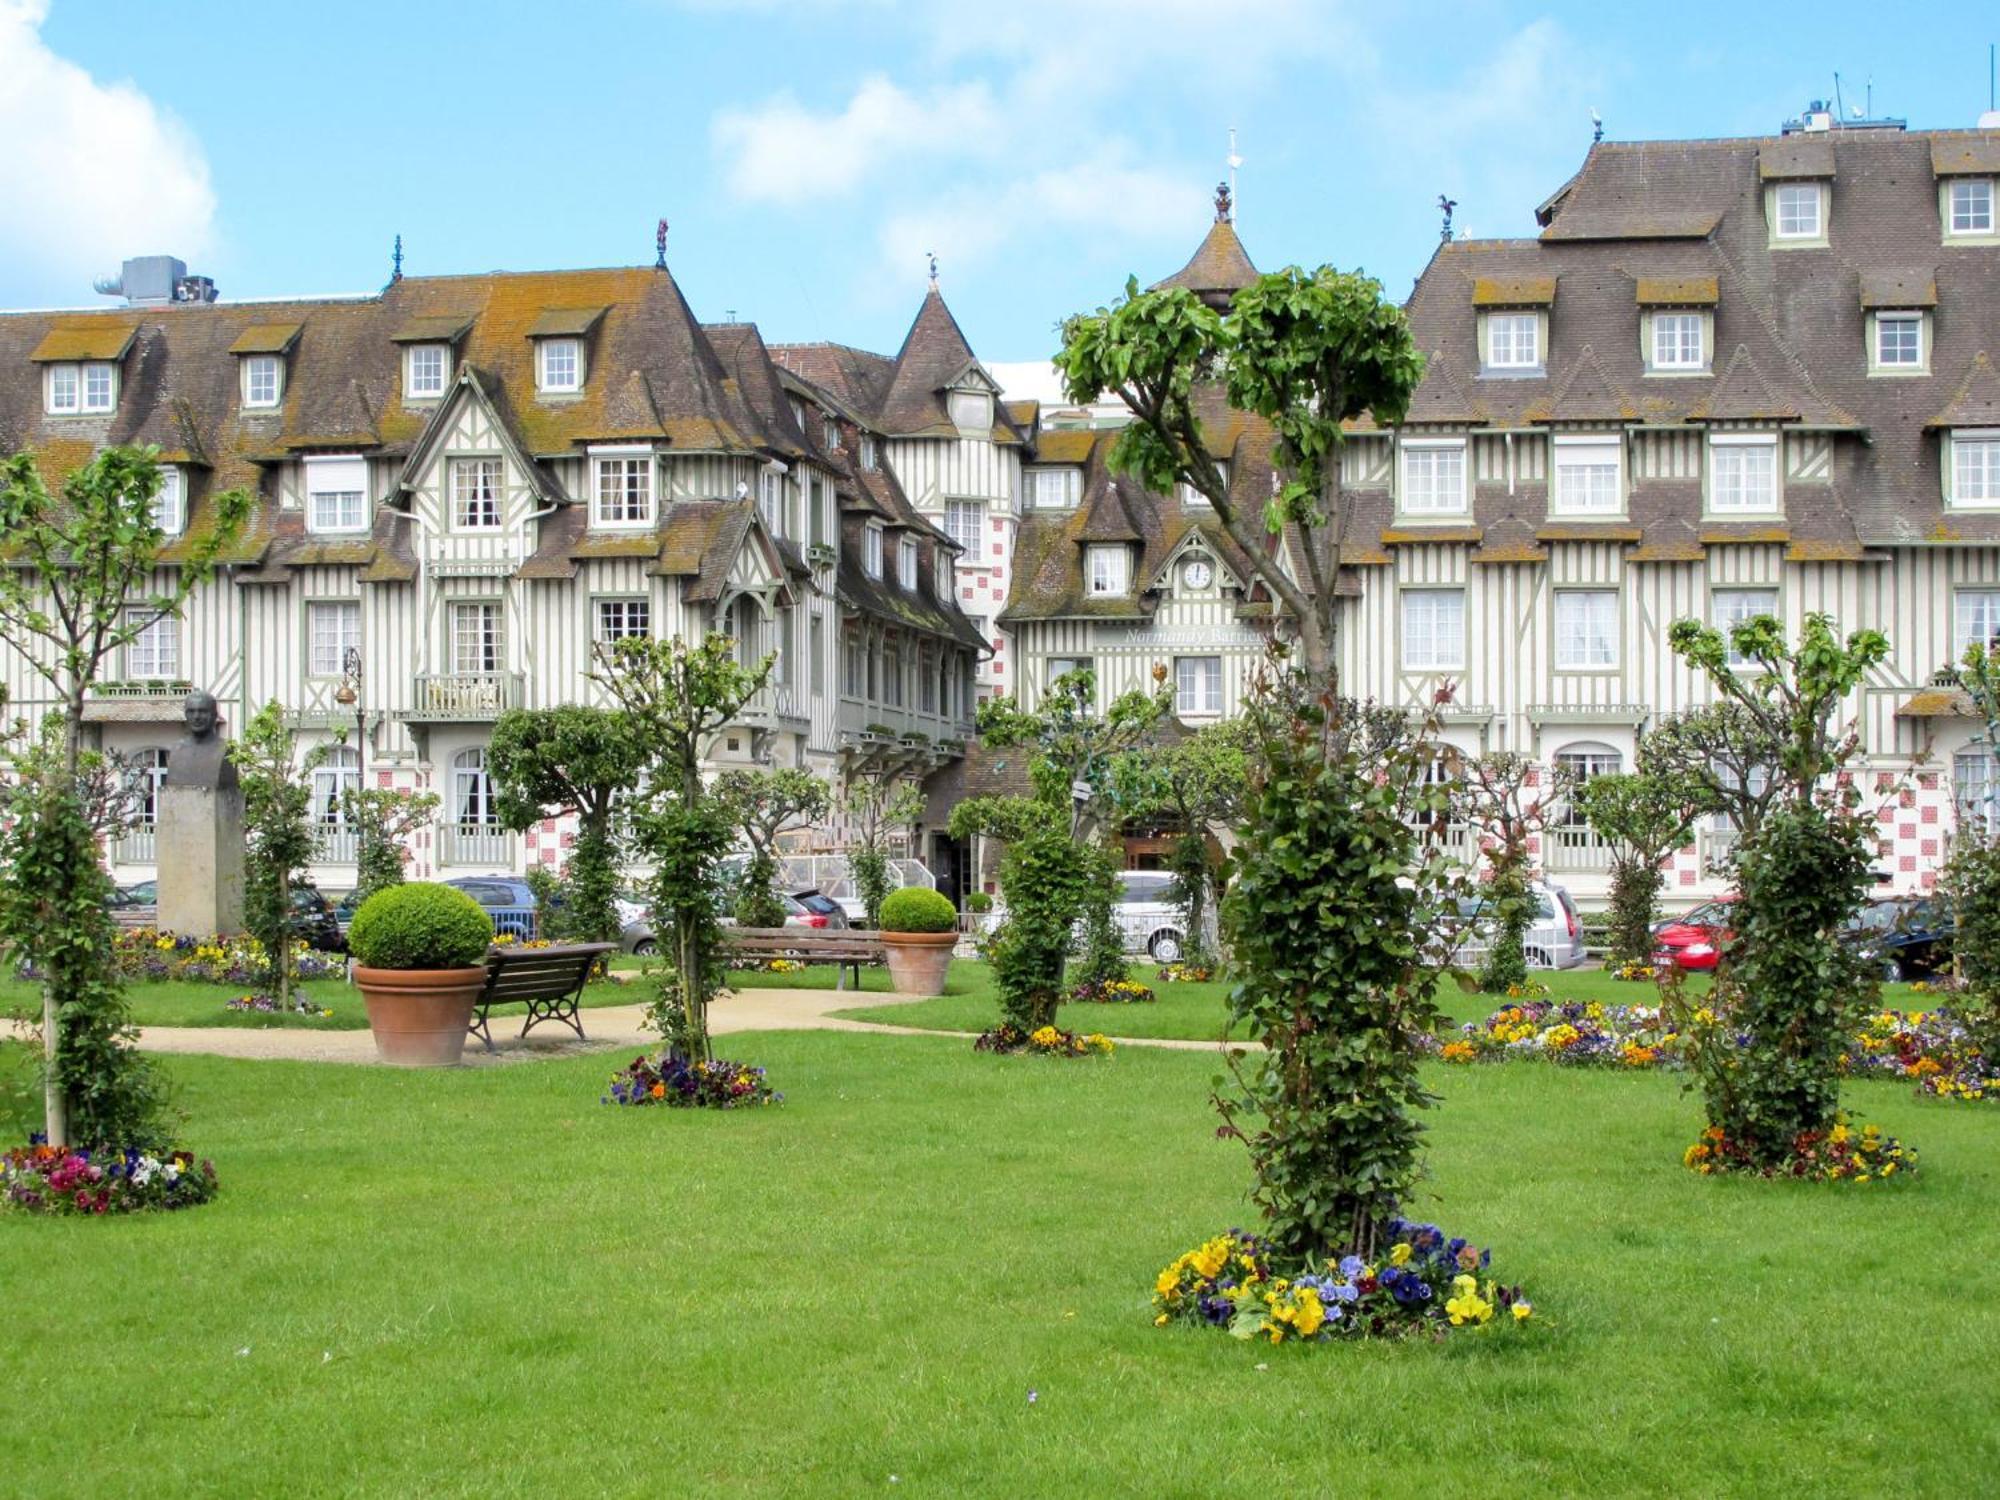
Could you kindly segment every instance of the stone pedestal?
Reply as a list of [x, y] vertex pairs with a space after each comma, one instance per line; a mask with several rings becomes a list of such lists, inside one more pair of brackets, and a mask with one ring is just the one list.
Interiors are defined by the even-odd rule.
[[159, 927], [182, 935], [235, 935], [243, 930], [245, 842], [243, 794], [234, 783], [216, 788], [174, 785], [170, 779], [160, 790], [156, 830], [156, 865]]

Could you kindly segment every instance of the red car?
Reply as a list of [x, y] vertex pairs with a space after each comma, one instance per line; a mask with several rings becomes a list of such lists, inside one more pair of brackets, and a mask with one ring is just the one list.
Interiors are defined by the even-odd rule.
[[1653, 930], [1654, 947], [1653, 962], [1656, 967], [1671, 965], [1687, 971], [1707, 971], [1716, 968], [1721, 945], [1732, 938], [1731, 909], [1734, 896], [1703, 903], [1681, 917], [1660, 923]]

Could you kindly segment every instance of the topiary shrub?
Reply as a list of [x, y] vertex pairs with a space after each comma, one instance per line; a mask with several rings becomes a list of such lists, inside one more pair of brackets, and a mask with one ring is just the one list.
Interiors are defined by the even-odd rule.
[[466, 893], [449, 886], [431, 883], [407, 883], [381, 890], [364, 902], [353, 919], [349, 935], [349, 949], [360, 965], [371, 968], [409, 970], [462, 968], [482, 964], [493, 939], [493, 923], [484, 909]]
[[957, 925], [957, 914], [950, 900], [936, 891], [918, 886], [896, 889], [882, 901], [879, 926], [886, 931], [913, 933], [940, 933], [954, 931]]
[[983, 891], [973, 891], [964, 898], [964, 907], [967, 912], [977, 915], [989, 914], [993, 907], [993, 899], [990, 893]]

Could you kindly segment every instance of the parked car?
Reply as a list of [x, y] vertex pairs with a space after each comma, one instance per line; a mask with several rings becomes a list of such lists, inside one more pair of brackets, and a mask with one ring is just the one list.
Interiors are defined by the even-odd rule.
[[345, 931], [338, 921], [334, 906], [322, 892], [312, 885], [303, 885], [293, 889], [291, 904], [293, 913], [294, 931], [314, 948], [324, 952], [338, 953], [346, 950]]
[[1656, 967], [1675, 967], [1687, 971], [1711, 971], [1716, 968], [1722, 946], [1733, 937], [1733, 895], [1699, 904], [1683, 916], [1656, 923], [1653, 929], [1653, 962]]
[[1114, 912], [1128, 953], [1144, 953], [1158, 963], [1176, 963], [1186, 951], [1185, 910], [1172, 899], [1173, 874], [1160, 871], [1129, 870], [1117, 872], [1120, 887]]
[[1956, 920], [1948, 904], [1934, 897], [1898, 897], [1872, 900], [1857, 913], [1842, 935], [1865, 956], [1879, 962], [1882, 977], [1891, 983], [1927, 977], [1950, 964]]
[[[778, 898], [786, 913], [784, 926], [808, 929], [827, 930], [847, 927], [847, 919], [837, 903], [814, 892], [807, 892], [823, 902], [829, 902], [835, 909], [830, 913], [810, 906], [796, 896], [781, 893]], [[625, 952], [648, 957], [658, 951], [657, 934], [649, 913], [643, 913], [636, 918], [626, 922], [621, 932], [621, 943]], [[737, 925], [733, 914], [726, 911], [718, 916], [719, 924], [726, 927]]]
[[537, 936], [539, 906], [533, 889], [525, 879], [513, 875], [495, 874], [470, 877], [458, 877], [441, 882], [467, 893], [484, 908], [493, 921], [496, 935], [510, 935], [523, 941]]
[[[1566, 887], [1536, 880], [1528, 887], [1536, 906], [1523, 942], [1528, 967], [1536, 969], [1567, 969], [1581, 964], [1586, 956], [1579, 915], [1574, 901]], [[1461, 915], [1466, 925], [1453, 954], [1453, 962], [1466, 969], [1482, 963], [1492, 941], [1491, 903], [1485, 897], [1473, 897], [1461, 905]]]
[[846, 911], [838, 900], [814, 888], [809, 887], [788, 892], [789, 896], [810, 913], [825, 917], [825, 922], [817, 925], [831, 930], [846, 929], [850, 924]]

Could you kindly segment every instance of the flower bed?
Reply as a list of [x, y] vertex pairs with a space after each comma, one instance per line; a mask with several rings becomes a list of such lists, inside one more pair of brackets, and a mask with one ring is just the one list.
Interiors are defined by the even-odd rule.
[[132, 1150], [116, 1153], [71, 1150], [37, 1142], [0, 1154], [0, 1204], [18, 1211], [48, 1214], [113, 1214], [184, 1209], [208, 1202], [217, 1192], [217, 1180], [211, 1161], [196, 1163], [191, 1153], [176, 1151], [163, 1158]]
[[1048, 1056], [1077, 1057], [1110, 1055], [1114, 1049], [1110, 1040], [1101, 1033], [1078, 1034], [1048, 1024], [1028, 1033], [1008, 1022], [997, 1027], [981, 1033], [974, 1042], [975, 1050], [1002, 1053], [1024, 1052]]
[[1210, 982], [1217, 976], [1212, 965], [1198, 961], [1183, 961], [1159, 965], [1156, 977], [1160, 983]]
[[1611, 977], [1619, 980], [1645, 982], [1655, 981], [1658, 972], [1652, 964], [1640, 961], [1627, 961], [1611, 971]]
[[1261, 1240], [1236, 1228], [1180, 1256], [1160, 1273], [1154, 1288], [1155, 1326], [1183, 1323], [1227, 1331], [1238, 1339], [1329, 1341], [1338, 1338], [1425, 1335], [1441, 1339], [1453, 1330], [1527, 1321], [1534, 1309], [1517, 1286], [1505, 1286], [1483, 1276], [1491, 1253], [1445, 1235], [1438, 1227], [1399, 1220], [1390, 1223], [1391, 1245], [1373, 1264], [1353, 1255], [1280, 1275]]
[[275, 997], [254, 993], [240, 996], [225, 1002], [225, 1009], [232, 1012], [268, 1014], [286, 1013], [322, 1019], [331, 1018], [334, 1014], [332, 1009], [319, 1004], [304, 996], [295, 996], [289, 1007], [281, 1007]]
[[779, 1105], [784, 1096], [769, 1085], [763, 1068], [717, 1059], [697, 1063], [670, 1051], [657, 1059], [642, 1055], [614, 1074], [603, 1103], [639, 1107], [656, 1105], [724, 1109]]
[[1080, 983], [1073, 988], [1067, 1000], [1072, 1003], [1117, 1004], [1150, 1003], [1157, 999], [1156, 993], [1146, 985], [1127, 979]]
[[[121, 929], [115, 939], [114, 953], [121, 976], [143, 980], [172, 980], [243, 985], [264, 979], [268, 970], [263, 944], [249, 935], [225, 938], [215, 936], [201, 937], [148, 928]], [[314, 950], [302, 940], [296, 943], [294, 974], [300, 980], [345, 976], [345, 961], [341, 956]]]
[[1860, 1184], [1915, 1174], [1918, 1166], [1917, 1152], [1871, 1124], [1856, 1132], [1843, 1114], [1829, 1130], [1800, 1133], [1784, 1161], [1775, 1167], [1757, 1167], [1746, 1150], [1729, 1140], [1720, 1127], [1712, 1126], [1684, 1154], [1684, 1164], [1703, 1175], [1740, 1172], [1766, 1177], [1782, 1176], [1817, 1181], [1850, 1181]]

